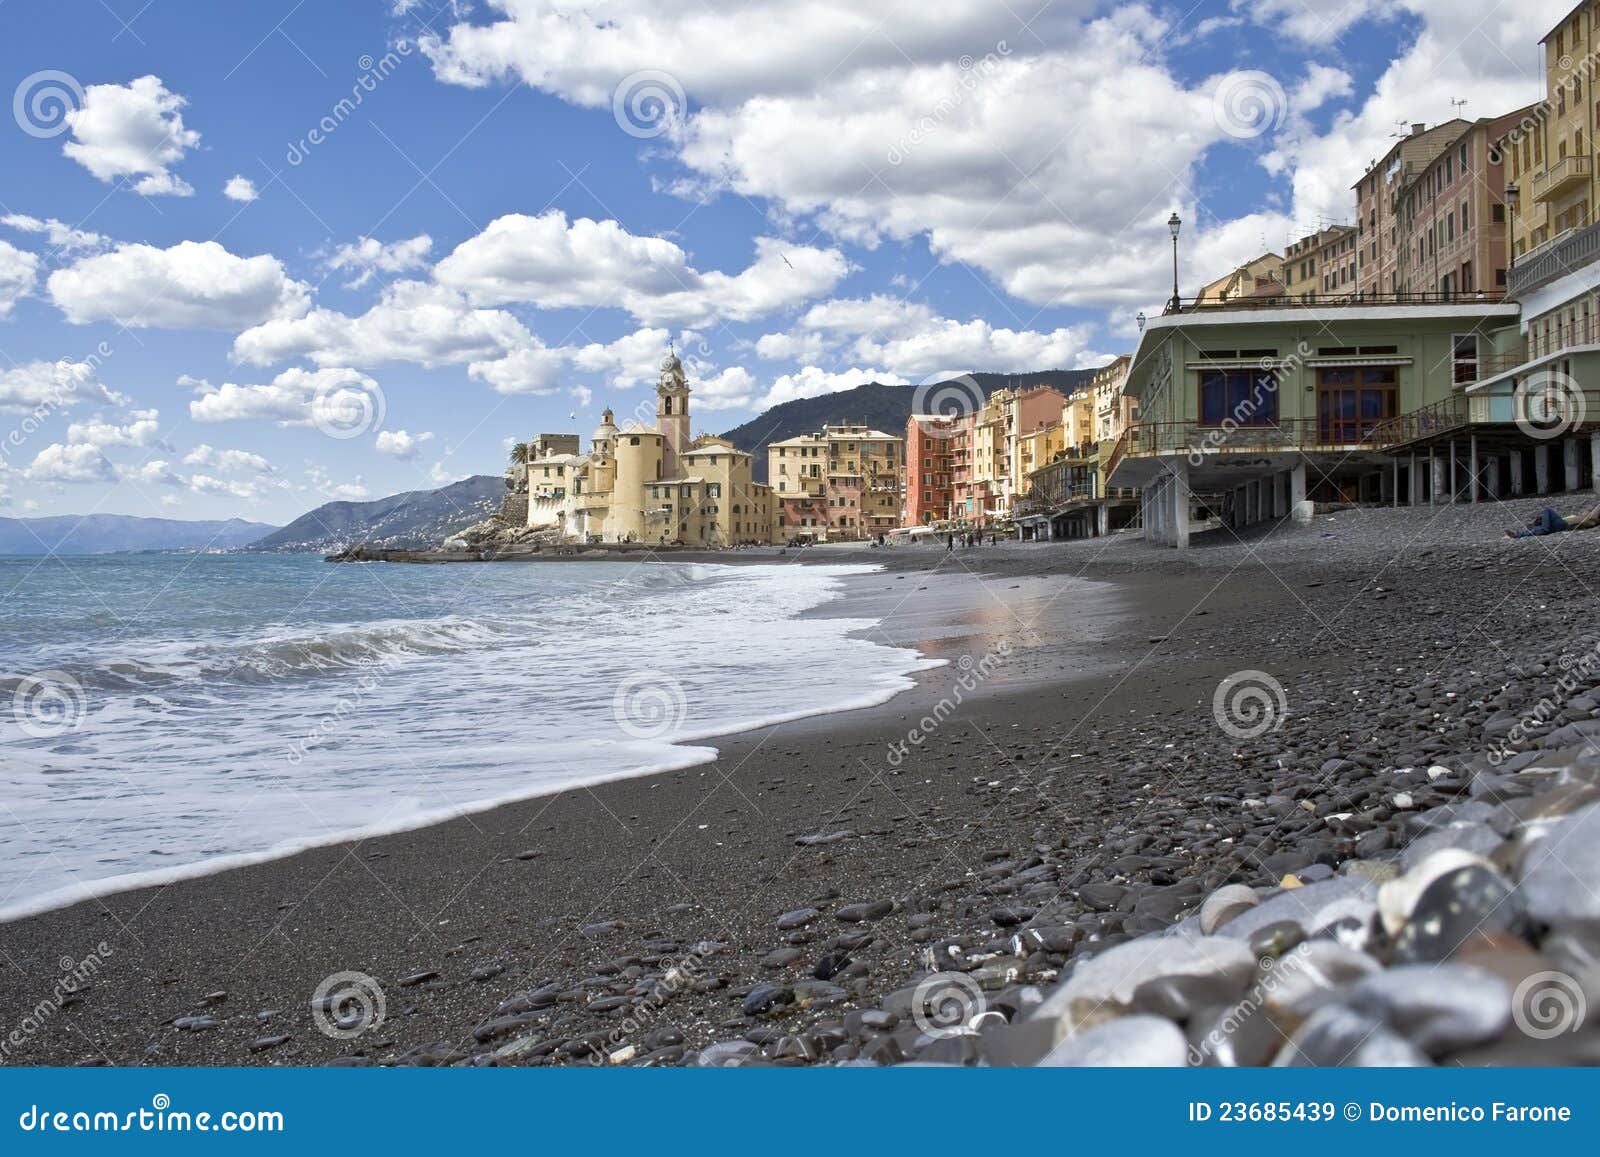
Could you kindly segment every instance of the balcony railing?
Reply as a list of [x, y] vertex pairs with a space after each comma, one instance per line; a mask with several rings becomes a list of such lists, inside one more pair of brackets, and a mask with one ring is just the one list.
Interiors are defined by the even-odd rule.
[[1543, 202], [1553, 200], [1588, 180], [1592, 172], [1591, 159], [1586, 155], [1570, 155], [1549, 166], [1545, 172], [1536, 175], [1533, 182], [1533, 195], [1535, 200]]
[[1513, 295], [1521, 295], [1594, 262], [1600, 255], [1600, 221], [1562, 236], [1517, 259], [1508, 273], [1508, 292]]
[[1470, 422], [1468, 399], [1463, 395], [1452, 395], [1434, 403], [1381, 422], [1372, 431], [1371, 441], [1377, 446], [1388, 447], [1406, 444], [1465, 426]]
[[1205, 301], [1197, 298], [1181, 303], [1176, 307], [1169, 301], [1162, 314], [1278, 309], [1331, 310], [1380, 306], [1464, 305], [1495, 303], [1502, 301], [1507, 291], [1498, 287], [1488, 287], [1481, 289], [1448, 291], [1372, 292], [1351, 294], [1347, 296], [1318, 298], [1310, 300], [1285, 295], [1243, 297], [1234, 299]]
[[[1148, 456], [1221, 452], [1236, 453], [1269, 453], [1302, 450], [1348, 450], [1367, 444], [1376, 421], [1305, 418], [1281, 420], [1275, 425], [1240, 425], [1226, 428], [1195, 421], [1148, 423], [1129, 429], [1126, 454], [1134, 456]], [[1114, 454], [1111, 465], [1113, 470], [1118, 459]]]

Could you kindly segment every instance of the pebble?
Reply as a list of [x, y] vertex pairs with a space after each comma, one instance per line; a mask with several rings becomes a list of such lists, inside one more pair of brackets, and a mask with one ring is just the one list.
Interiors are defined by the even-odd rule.
[[1202, 904], [1200, 912], [1200, 923], [1202, 934], [1211, 935], [1229, 920], [1258, 905], [1260, 900], [1253, 888], [1236, 884], [1226, 886], [1211, 893]]
[[834, 913], [837, 919], [844, 922], [857, 923], [875, 921], [892, 913], [894, 909], [893, 901], [881, 900], [873, 902], [851, 903], [840, 908]]
[[1431, 1059], [1413, 1044], [1389, 1028], [1378, 1017], [1360, 1013], [1338, 1004], [1330, 1004], [1313, 1013], [1279, 1052], [1273, 1064], [1277, 1067], [1410, 1067], [1431, 1065]]
[[1593, 929], [1600, 925], [1600, 806], [1591, 806], [1555, 821], [1534, 845], [1524, 861], [1520, 884], [1524, 907], [1532, 918], [1544, 924], [1560, 926], [1573, 925]]
[[1486, 971], [1466, 964], [1447, 963], [1438, 965], [1402, 965], [1372, 974], [1351, 986], [1342, 998], [1355, 1011], [1380, 1017], [1422, 1051], [1436, 1057], [1496, 1039], [1511, 1021], [1512, 991], [1502, 979]]
[[1064, 1039], [1037, 1063], [1042, 1067], [1182, 1067], [1188, 1062], [1188, 1043], [1183, 1033], [1170, 1021], [1157, 1016], [1135, 1015], [1106, 1022]]

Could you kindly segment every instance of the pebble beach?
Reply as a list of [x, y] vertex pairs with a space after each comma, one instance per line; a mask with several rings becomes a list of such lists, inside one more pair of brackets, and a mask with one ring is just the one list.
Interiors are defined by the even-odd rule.
[[1583, 532], [1508, 543], [1500, 533], [1537, 509], [1532, 501], [1478, 507], [1343, 510], [1252, 537], [1202, 536], [1188, 553], [1155, 550], [1131, 535], [1074, 543], [790, 552], [786, 560], [879, 563], [829, 614], [880, 616], [885, 639], [948, 661], [886, 704], [720, 738], [715, 763], [529, 800], [446, 823], [89, 902], [0, 925], [0, 1004], [35, 1009], [64, 961], [96, 963], [6, 1054], [7, 1063], [299, 1065], [1477, 1065], [1588, 1064], [1600, 1058], [1600, 837], [1600, 536]]

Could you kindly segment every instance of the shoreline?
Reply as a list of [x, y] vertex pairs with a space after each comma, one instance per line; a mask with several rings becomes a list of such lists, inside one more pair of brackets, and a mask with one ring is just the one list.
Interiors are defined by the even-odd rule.
[[[1593, 603], [1573, 591], [1570, 569], [1600, 560], [1600, 543], [1575, 534], [1532, 549], [1491, 543], [1492, 526], [1409, 540], [1391, 559], [1395, 519], [1348, 515], [1326, 530], [1177, 557], [1066, 549], [974, 556], [987, 604], [1023, 599], [1028, 572], [1114, 578], [1121, 628], [1035, 646], [892, 766], [886, 755], [948, 690], [956, 663], [921, 673], [916, 687], [876, 708], [817, 716], [729, 737], [711, 764], [547, 796], [418, 830], [70, 907], [0, 926], [0, 941], [15, 964], [0, 971], [0, 1001], [32, 1008], [58, 965], [106, 941], [115, 952], [92, 986], [12, 1056], [13, 1063], [578, 1063], [645, 999], [654, 961], [695, 957], [704, 975], [631, 1040], [635, 1063], [669, 1063], [733, 1038], [766, 1052], [800, 1032], [869, 1009], [917, 976], [925, 953], [954, 935], [973, 950], [1069, 907], [1074, 935], [1034, 952], [1024, 974], [1047, 983], [1079, 956], [1162, 924], [1162, 914], [1227, 881], [1268, 884], [1297, 863], [1348, 855], [1351, 842], [1318, 828], [1234, 854], [1214, 844], [1198, 859], [1172, 825], [1292, 772], [1311, 784], [1328, 758], [1435, 760], [1477, 741], [1483, 716], [1462, 702], [1415, 729], [1394, 688], [1458, 686], [1464, 696], [1497, 679], [1495, 668], [1526, 652], [1548, 658], [1592, 616]], [[1272, 672], [1289, 697], [1289, 726], [1259, 743], [1237, 742], [1214, 727], [1211, 698], [1221, 678], [1250, 666]], [[389, 1018], [353, 1039], [331, 1039], [316, 1030], [307, 1003], [324, 979], [357, 970], [382, 982]], [[969, 570], [968, 560], [906, 550], [870, 560], [905, 565], [862, 579], [899, 588], [927, 569]], [[1079, 866], [1043, 878], [1026, 866], [1040, 847], [1071, 848]], [[948, 646], [976, 640], [990, 624], [978, 612]], [[778, 985], [793, 1003], [761, 1010], [762, 985]], [[842, 914], [860, 903], [889, 909], [856, 924]], [[1103, 884], [1119, 897], [1104, 909], [1084, 885]], [[820, 912], [784, 930], [778, 917], [810, 909]], [[177, 1017], [215, 1019], [197, 1030], [175, 1027]], [[846, 957], [826, 981], [812, 972]], [[816, 1061], [805, 1049], [777, 1063]], [[1049, 880], [1051, 905], [1031, 896]]]

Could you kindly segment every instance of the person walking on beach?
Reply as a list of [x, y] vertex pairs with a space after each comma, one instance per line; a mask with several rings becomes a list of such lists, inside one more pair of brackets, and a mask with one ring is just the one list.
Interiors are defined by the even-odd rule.
[[1506, 530], [1505, 537], [1509, 539], [1518, 539], [1593, 528], [1600, 525], [1600, 505], [1596, 505], [1576, 515], [1569, 517], [1561, 515], [1553, 508], [1547, 507], [1531, 520], [1526, 528], [1518, 531]]
[[953, 533], [949, 533], [947, 536], [947, 552], [953, 553], [954, 547], [955, 537]]

